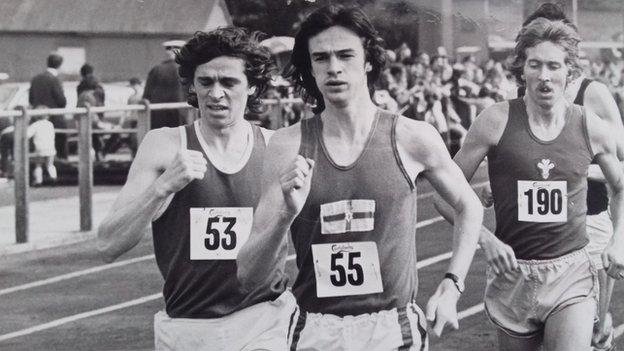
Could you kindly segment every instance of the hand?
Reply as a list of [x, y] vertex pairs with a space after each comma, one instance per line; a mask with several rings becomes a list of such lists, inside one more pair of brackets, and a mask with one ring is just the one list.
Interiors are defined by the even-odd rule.
[[161, 189], [161, 193], [165, 196], [178, 192], [195, 179], [203, 179], [204, 176], [207, 170], [207, 161], [201, 152], [192, 150], [180, 150], [176, 155], [173, 161], [161, 176], [156, 180], [157, 184], [157, 189]]
[[309, 193], [314, 164], [314, 160], [298, 155], [293, 163], [283, 172], [280, 178], [280, 182], [285, 201], [289, 211], [293, 213], [297, 214], [301, 211]]
[[458, 319], [456, 307], [460, 294], [453, 282], [449, 279], [443, 279], [436, 291], [429, 300], [426, 307], [426, 317], [430, 324], [433, 324], [432, 329], [434, 334], [438, 337], [441, 335], [443, 330], [446, 325], [450, 325], [453, 329], [458, 330]]
[[612, 239], [605, 249], [601, 256], [607, 275], [617, 280], [621, 280], [624, 279], [624, 246], [616, 242]]
[[479, 195], [479, 197], [482, 203], [483, 207], [488, 208], [489, 208], [493, 205], [494, 201], [490, 184], [489, 183], [484, 186], [483, 187]]
[[480, 242], [481, 247], [485, 253], [487, 262], [493, 270], [496, 275], [503, 274], [514, 271], [518, 271], [519, 267], [513, 249], [490, 233], [488, 238]]

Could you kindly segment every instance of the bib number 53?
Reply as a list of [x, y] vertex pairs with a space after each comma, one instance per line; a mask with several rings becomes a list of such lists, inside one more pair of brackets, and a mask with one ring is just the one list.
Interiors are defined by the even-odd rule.
[[239, 250], [249, 237], [251, 230], [253, 215], [253, 208], [249, 207], [225, 207], [221, 208], [190, 208], [190, 260], [235, 260]]

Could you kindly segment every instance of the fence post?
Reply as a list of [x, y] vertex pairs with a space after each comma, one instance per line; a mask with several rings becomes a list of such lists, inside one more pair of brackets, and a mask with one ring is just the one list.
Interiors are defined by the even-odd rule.
[[93, 113], [89, 104], [86, 104], [87, 114], [80, 114], [79, 123], [79, 139], [78, 143], [79, 159], [79, 193], [80, 215], [80, 231], [88, 231], [92, 229], [92, 199], [93, 177], [93, 157], [91, 156], [92, 144], [92, 129], [91, 122], [93, 119]]
[[140, 112], [137, 117], [137, 145], [139, 145], [151, 127], [151, 113], [150, 102], [146, 99], [141, 100], [141, 104], [145, 106], [145, 110]]
[[14, 163], [15, 197], [15, 234], [17, 243], [24, 243], [28, 242], [29, 232], [29, 180], [30, 176], [29, 167], [29, 154], [28, 129], [30, 117], [25, 106], [18, 106], [23, 115], [14, 118], [14, 151], [13, 149]]

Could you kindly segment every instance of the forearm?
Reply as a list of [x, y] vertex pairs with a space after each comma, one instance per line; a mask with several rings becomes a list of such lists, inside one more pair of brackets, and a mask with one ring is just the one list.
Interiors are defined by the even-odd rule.
[[98, 229], [97, 238], [97, 244], [98, 250], [106, 262], [112, 262], [118, 257], [132, 248], [140, 241], [151, 222], [154, 216], [167, 198], [167, 194], [161, 191], [153, 184], [134, 200], [113, 211], [103, 220]]
[[480, 237], [483, 214], [483, 210], [478, 199], [474, 193], [469, 195], [470, 199], [456, 212], [454, 229], [453, 234], [453, 254], [449, 266], [448, 271], [458, 275], [460, 279], [464, 279], [467, 273], [471, 263]]
[[614, 241], [623, 242], [624, 240], [624, 189], [619, 191], [615, 191], [612, 195], [610, 202], [611, 217], [612, 217], [614, 232], [613, 239]]
[[294, 215], [286, 211], [259, 205], [255, 216], [251, 234], [249, 239], [241, 249], [237, 257], [237, 271], [238, 279], [245, 288], [249, 289], [254, 286], [266, 281], [267, 277], [277, 270], [283, 271], [286, 259], [287, 251], [283, 249], [287, 246], [287, 233], [295, 217]]

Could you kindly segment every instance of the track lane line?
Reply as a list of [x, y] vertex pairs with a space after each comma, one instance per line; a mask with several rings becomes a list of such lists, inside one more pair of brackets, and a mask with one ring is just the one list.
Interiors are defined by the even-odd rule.
[[134, 258], [98, 266], [74, 272], [36, 281], [11, 287], [0, 290], [0, 296], [32, 288], [54, 283], [74, 278], [107, 270], [124, 266], [135, 263], [153, 259], [155, 258], [154, 254]]
[[161, 292], [139, 298], [122, 303], [78, 314], [55, 320], [47, 323], [41, 324], [28, 328], [5, 334], [0, 335], [0, 342], [26, 335], [60, 326], [69, 323], [79, 320], [130, 307], [163, 298]]

